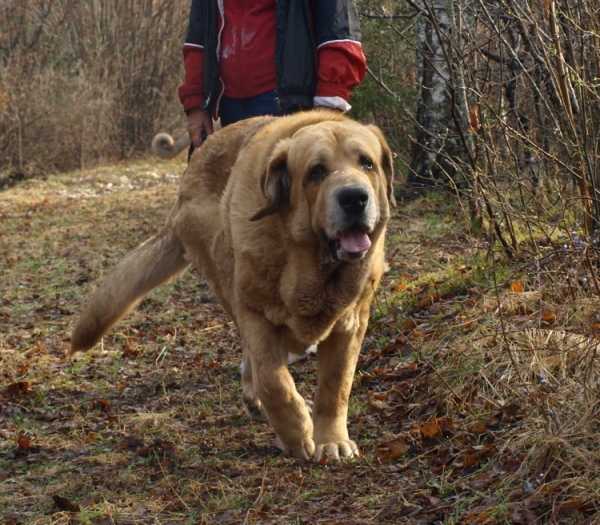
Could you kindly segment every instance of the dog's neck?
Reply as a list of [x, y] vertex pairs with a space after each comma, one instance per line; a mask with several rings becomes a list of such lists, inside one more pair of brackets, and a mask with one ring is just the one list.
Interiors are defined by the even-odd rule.
[[345, 309], [357, 296], [370, 272], [372, 253], [367, 254], [363, 259], [356, 261], [335, 261], [322, 249], [317, 252], [308, 252], [302, 257], [295, 257], [288, 260], [281, 275], [281, 283], [286, 285], [280, 287], [282, 299], [287, 308], [292, 314], [309, 317], [317, 316], [330, 317]]

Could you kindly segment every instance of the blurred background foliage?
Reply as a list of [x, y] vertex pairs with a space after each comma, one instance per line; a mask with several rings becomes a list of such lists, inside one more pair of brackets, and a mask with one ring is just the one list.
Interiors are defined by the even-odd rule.
[[17, 0], [0, 0], [0, 113], [0, 167], [27, 175], [83, 167], [110, 159], [127, 158], [137, 152], [146, 151], [156, 130], [180, 123], [181, 109], [177, 100], [177, 88], [182, 78], [181, 48], [187, 24], [189, 2], [178, 0], [35, 0], [24, 2]]
[[[25, 2], [18, 0], [0, 0], [0, 128], [0, 169], [27, 176], [72, 169], [147, 152], [152, 138], [158, 131], [179, 132], [185, 128], [185, 120], [177, 96], [177, 89], [184, 76], [181, 50], [187, 26], [189, 0], [37, 0]], [[381, 17], [381, 9], [396, 9], [399, 2], [374, 2], [375, 10], [366, 2], [359, 5], [363, 23], [363, 44], [372, 70], [413, 107], [415, 92], [414, 51], [410, 45], [414, 22], [414, 13], [398, 27]], [[379, 124], [385, 131], [398, 155], [405, 155], [409, 149], [409, 123], [403, 116], [403, 111], [370, 74], [352, 96], [352, 116]]]

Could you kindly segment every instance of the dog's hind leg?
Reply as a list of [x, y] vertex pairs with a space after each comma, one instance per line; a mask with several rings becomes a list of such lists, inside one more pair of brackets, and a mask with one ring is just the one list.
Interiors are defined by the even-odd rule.
[[154, 288], [183, 272], [190, 265], [185, 256], [185, 250], [178, 237], [167, 224], [161, 232], [141, 245], [129, 254], [119, 263], [101, 286], [94, 292], [73, 331], [71, 341], [71, 352], [90, 349], [98, 342], [108, 330], [137, 305], [140, 299]]
[[251, 358], [249, 352], [242, 341], [243, 352], [242, 373], [242, 399], [245, 411], [249, 418], [256, 421], [267, 421], [267, 417], [261, 402], [254, 390]]

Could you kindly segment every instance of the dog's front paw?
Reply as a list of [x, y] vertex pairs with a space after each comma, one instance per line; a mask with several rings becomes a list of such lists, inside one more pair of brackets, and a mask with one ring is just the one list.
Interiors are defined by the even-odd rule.
[[276, 438], [276, 446], [284, 452], [290, 452], [294, 458], [306, 460], [310, 460], [315, 452], [315, 444], [311, 437], [306, 437], [296, 442], [288, 444], [284, 443], [278, 435]]
[[339, 461], [343, 458], [351, 458], [358, 457], [360, 453], [356, 444], [350, 440], [342, 440], [344, 441], [333, 442], [321, 444], [316, 446], [314, 453], [312, 457], [313, 461], [318, 463], [324, 460]]

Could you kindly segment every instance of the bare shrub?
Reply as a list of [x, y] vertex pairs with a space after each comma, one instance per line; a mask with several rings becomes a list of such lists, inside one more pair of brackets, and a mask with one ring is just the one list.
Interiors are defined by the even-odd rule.
[[152, 136], [168, 124], [173, 126], [176, 115], [182, 116], [176, 90], [183, 78], [181, 48], [186, 28], [189, 3], [181, 0], [36, 0], [24, 3], [17, 0], [1, 0], [0, 5], [0, 24], [3, 28], [0, 38], [0, 146], [3, 168], [13, 168], [25, 173], [79, 167], [108, 158], [125, 158], [148, 149]]
[[[451, 365], [463, 376], [453, 382], [447, 361], [444, 380], [438, 383], [439, 391], [454, 394], [458, 382], [465, 392], [481, 392], [484, 399], [496, 399], [500, 419], [519, 421], [519, 426], [506, 435], [496, 453], [501, 457], [523, 457], [518, 470], [504, 480], [513, 487], [524, 487], [524, 498], [552, 491], [549, 515], [560, 514], [560, 508], [577, 498], [595, 512], [598, 499], [598, 471], [595, 459], [598, 453], [598, 379], [600, 375], [598, 298], [600, 294], [600, 82], [600, 3], [570, 0], [410, 0], [404, 4], [387, 0], [373, 0], [361, 3], [366, 17], [379, 17], [379, 27], [393, 38], [403, 34], [407, 74], [394, 76], [372, 67], [371, 76], [411, 129], [412, 154], [406, 162], [407, 181], [423, 194], [449, 188], [457, 196], [476, 246], [476, 258], [486, 270], [485, 301], [476, 305], [483, 325], [465, 341], [458, 338]], [[416, 99], [407, 98], [406, 79], [417, 79]], [[508, 274], [519, 275], [518, 288], [512, 289]], [[460, 401], [443, 416], [461, 411]], [[444, 343], [433, 339], [432, 349]]]
[[[389, 70], [370, 67], [371, 76], [389, 96], [388, 103], [403, 111], [403, 119], [412, 125], [412, 158], [407, 162], [408, 180], [457, 188], [470, 197], [473, 217], [487, 221], [508, 253], [517, 250], [516, 218], [528, 220], [532, 232], [547, 232], [540, 223], [550, 215], [567, 223], [575, 219], [587, 233], [592, 233], [600, 220], [598, 145], [600, 141], [599, 47], [600, 9], [596, 3], [566, 0], [545, 2], [532, 0], [526, 2], [470, 0], [455, 2], [447, 0], [419, 0], [401, 4], [385, 0], [361, 3], [365, 24], [378, 17], [380, 30], [403, 45], [403, 74], [391, 75]], [[390, 55], [384, 45], [371, 50], [370, 64]], [[411, 79], [418, 79], [416, 100], [407, 96]]]

